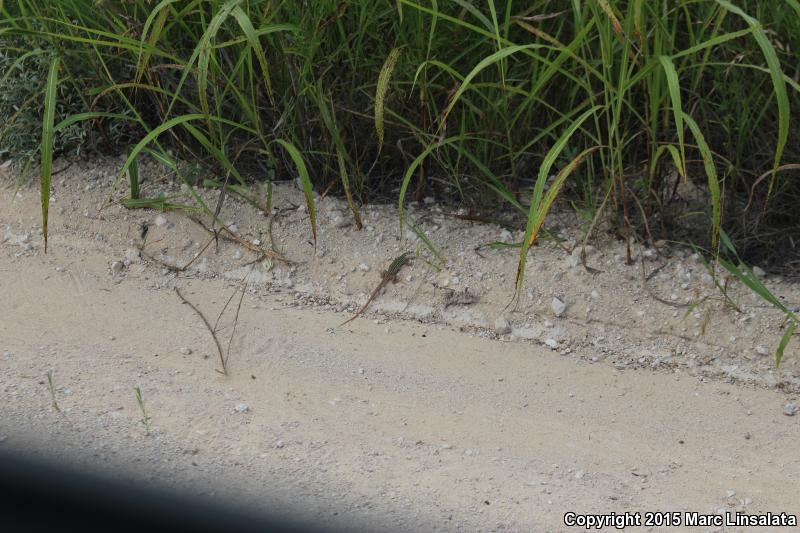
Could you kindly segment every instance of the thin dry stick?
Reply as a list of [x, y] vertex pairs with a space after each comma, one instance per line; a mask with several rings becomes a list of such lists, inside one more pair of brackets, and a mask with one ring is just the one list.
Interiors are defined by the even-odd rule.
[[145, 244], [143, 243], [139, 248], [140, 254], [147, 259], [160, 265], [169, 270], [176, 272], [183, 272], [191, 266], [196, 260], [200, 258], [205, 251], [214, 240], [212, 237], [192, 259], [183, 266], [171, 265], [152, 256], [144, 251]]
[[245, 294], [246, 290], [246, 284], [242, 288], [241, 293], [234, 317], [232, 330], [228, 342], [227, 348], [226, 365], [230, 355], [231, 349], [232, 340], [233, 340], [238, 322], [239, 315]]
[[[287, 264], [291, 264], [291, 262], [278, 253], [273, 251], [269, 251], [246, 241], [246, 240], [240, 238], [227, 227], [221, 224], [220, 229], [225, 231], [228, 235], [221, 235], [222, 238], [236, 243], [251, 251], [252, 251], [261, 255], [261, 257], [266, 257], [280, 261]], [[212, 235], [216, 233], [199, 220], [190, 216], [188, 218], [197, 224]]]
[[[657, 295], [648, 282], [655, 274], [666, 266], [666, 263], [663, 264], [648, 275], [646, 269], [643, 251], [644, 247], [637, 236], [634, 231], [634, 238], [640, 251], [640, 260], [642, 279], [642, 284], [647, 293], [654, 299], [659, 302], [666, 305], [678, 308], [683, 308], [690, 307], [690, 304], [674, 302], [664, 299]], [[635, 202], [641, 213], [647, 235], [651, 243], [654, 243], [653, 237], [650, 231], [649, 224], [644, 209], [636, 195], [631, 195]]]
[[[226, 367], [230, 356], [232, 341], [234, 337], [243, 300], [246, 290], [246, 280], [253, 271], [252, 266], [240, 281], [242, 285], [241, 289], [241, 293], [234, 317], [232, 330], [228, 340], [227, 348], [225, 358], [225, 363]], [[214, 331], [217, 331], [218, 326], [223, 315], [235, 296], [239, 289], [237, 288], [231, 295], [221, 310], [215, 322]]]
[[182, 295], [177, 287], [174, 287], [175, 292], [181, 301], [189, 306], [201, 319], [210, 333], [215, 343], [222, 367], [221, 373], [227, 376], [227, 370], [226, 361], [221, 346], [214, 330], [206, 318], [197, 307], [190, 302]]
[[597, 269], [588, 266], [587, 262], [585, 249], [589, 239], [593, 233], [596, 226], [599, 221], [607, 202], [611, 195], [611, 187], [610, 185], [601, 204], [597, 210], [587, 230], [581, 245], [582, 248], [580, 257], [582, 265], [586, 271], [592, 274], [596, 274], [604, 271]]

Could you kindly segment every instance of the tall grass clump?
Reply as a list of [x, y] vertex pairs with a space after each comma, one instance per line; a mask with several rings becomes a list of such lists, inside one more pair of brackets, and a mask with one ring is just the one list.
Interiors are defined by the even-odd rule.
[[[81, 108], [53, 123], [52, 135], [88, 121], [97, 132], [124, 131], [132, 140], [123, 146], [104, 133], [109, 148], [129, 151], [120, 179], [144, 152], [177, 169], [178, 160], [192, 158], [225, 175], [232, 184], [299, 178], [308, 201], [311, 233], [315, 232], [312, 188], [337, 191], [346, 199], [358, 227], [362, 202], [391, 198], [398, 203], [402, 227], [405, 204], [429, 194], [476, 209], [498, 205], [518, 215], [510, 221], [525, 230], [518, 279], [521, 284], [528, 250], [535, 243], [549, 207], [565, 196], [591, 215], [603, 204], [622, 238], [630, 239], [646, 225], [660, 238], [691, 239], [716, 252], [722, 227], [745, 259], [800, 265], [799, 221], [792, 207], [800, 200], [798, 122], [792, 119], [800, 97], [800, 5], [798, 1], [654, 0], [594, 0], [519, 2], [492, 0], [320, 0], [306, 3], [293, 0], [134, 0], [123, 2], [19, 0], [3, 3], [0, 33], [4, 57], [23, 57], [23, 49], [35, 50], [55, 68], [58, 87], [75, 87], [84, 98]], [[42, 184], [47, 184], [48, 163], [53, 151], [46, 135], [42, 144]], [[39, 108], [48, 109], [42, 84]]]

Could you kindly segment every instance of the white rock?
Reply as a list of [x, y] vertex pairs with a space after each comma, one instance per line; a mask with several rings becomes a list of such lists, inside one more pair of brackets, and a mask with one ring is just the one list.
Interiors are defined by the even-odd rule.
[[576, 480], [582, 480], [585, 476], [586, 475], [585, 471], [581, 470], [579, 470], [575, 472], [574, 476]]
[[753, 273], [759, 278], [765, 277], [766, 273], [762, 268], [761, 268], [757, 266], [753, 266], [752, 269]]
[[188, 355], [192, 354], [192, 350], [190, 348], [186, 347], [182, 347], [181, 350], [180, 350], [183, 355]]
[[561, 317], [566, 310], [566, 304], [561, 300], [557, 297], [553, 297], [551, 304], [551, 307], [556, 317]]
[[545, 345], [554, 350], [559, 348], [559, 344], [555, 339], [549, 338], [544, 341]]
[[794, 416], [800, 409], [795, 404], [791, 403], [788, 403], [784, 405], [783, 409], [783, 413], [788, 416]]
[[159, 227], [163, 227], [167, 225], [168, 222], [166, 218], [162, 215], [158, 215], [155, 219], [155, 225]]
[[17, 235], [12, 232], [10, 227], [6, 227], [4, 235], [3, 241], [7, 242], [12, 245], [17, 245], [21, 246], [28, 242], [29, 238], [29, 234], [23, 234]]
[[249, 412], [250, 409], [248, 405], [243, 403], [239, 403], [234, 407], [235, 412], [240, 413], [245, 413]]
[[204, 257], [194, 266], [194, 269], [197, 273], [204, 274], [210, 271], [209, 270], [208, 258]]
[[277, 449], [281, 449], [285, 447], [285, 442], [281, 440], [277, 440], [274, 446]]
[[590, 295], [592, 299], [596, 300], [599, 299], [600, 295], [599, 294], [596, 290], [592, 290]]
[[335, 228], [344, 228], [349, 227], [352, 223], [351, 217], [337, 216], [332, 219], [332, 223]]
[[128, 263], [134, 263], [139, 261], [140, 257], [140, 250], [134, 248], [126, 250], [125, 254], [125, 258]]
[[510, 333], [512, 329], [510, 324], [504, 315], [500, 315], [495, 321], [495, 331], [498, 335], [502, 335]]
[[533, 300], [534, 296], [535, 293], [533, 288], [529, 287], [526, 289], [526, 293], [529, 300]]
[[118, 275], [122, 273], [123, 271], [125, 266], [123, 262], [119, 261], [116, 261], [112, 262], [110, 267], [113, 275]]
[[543, 333], [543, 328], [540, 326], [533, 325], [535, 326], [515, 328], [513, 330], [513, 335], [518, 338], [532, 340], [538, 339]]
[[364, 272], [368, 272], [370, 269], [369, 265], [368, 265], [365, 263], [361, 263], [358, 268], [362, 271]]
[[758, 345], [755, 349], [758, 354], [762, 356], [766, 356], [769, 355], [769, 350], [766, 346], [762, 345]]
[[500, 241], [506, 243], [508, 243], [512, 242], [513, 238], [512, 233], [508, 230], [504, 228], [504, 229], [501, 230], [500, 235]]

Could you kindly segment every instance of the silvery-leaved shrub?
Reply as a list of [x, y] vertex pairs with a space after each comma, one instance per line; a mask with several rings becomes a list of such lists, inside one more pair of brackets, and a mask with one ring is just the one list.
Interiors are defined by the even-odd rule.
[[[11, 41], [0, 41], [0, 160], [10, 159], [22, 163], [37, 155], [42, 132], [43, 97], [49, 62], [53, 56], [53, 52], [32, 46], [28, 41], [18, 39]], [[77, 122], [58, 132], [54, 140], [55, 154], [74, 156], [92, 147], [97, 137], [91, 132], [91, 122]], [[58, 88], [56, 123], [68, 116], [86, 111], [88, 103], [81, 96], [74, 83], [63, 83]]]

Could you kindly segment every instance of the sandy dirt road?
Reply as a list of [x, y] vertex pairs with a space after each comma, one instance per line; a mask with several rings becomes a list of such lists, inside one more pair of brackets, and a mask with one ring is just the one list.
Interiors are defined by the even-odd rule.
[[[702, 380], [680, 373], [625, 370], [573, 360], [539, 347], [479, 338], [447, 327], [406, 322], [377, 324], [364, 318], [337, 329], [345, 315], [308, 308], [284, 308], [285, 294], [245, 296], [228, 376], [221, 376], [208, 332], [171, 289], [151, 289], [151, 269], [117, 283], [107, 273], [108, 258], [101, 246], [59, 246], [57, 238], [51, 254], [15, 257], [10, 247], [0, 248], [0, 356], [0, 436], [6, 449], [20, 449], [94, 470], [106, 470], [187, 493], [274, 509], [334, 526], [411, 530], [472, 531], [562, 531], [564, 512], [730, 511], [798, 513], [800, 419], [782, 414], [784, 393]], [[234, 289], [219, 280], [177, 279], [175, 285], [204, 312], [213, 317]], [[153, 427], [147, 436], [133, 393], [139, 385]], [[53, 410], [45, 376], [51, 370], [62, 416]]]
[[[800, 513], [800, 417], [783, 414], [787, 404], [797, 404], [799, 354], [793, 342], [780, 370], [764, 355], [780, 335], [780, 317], [737, 288], [742, 313], [735, 313], [711, 297], [704, 311], [682, 319], [683, 311], [656, 301], [636, 282], [635, 269], [619, 261], [620, 243], [608, 242], [591, 255], [603, 274], [587, 274], [561, 246], [542, 246], [531, 261], [526, 295], [509, 317], [511, 333], [499, 334], [495, 320], [511, 296], [514, 250], [474, 252], [474, 243], [496, 240], [497, 228], [455, 222], [430, 206], [429, 231], [451, 262], [439, 273], [417, 260], [363, 317], [339, 327], [366, 299], [386, 262], [411, 244], [396, 237], [396, 213], [385, 206], [365, 206], [366, 230], [342, 227], [341, 200], [321, 199], [317, 249], [308, 240], [308, 226], [298, 193], [285, 184], [277, 196], [280, 213], [269, 237], [296, 264], [254, 264], [234, 332], [229, 311], [220, 321], [219, 336], [224, 351], [233, 332], [227, 376], [223, 376], [211, 336], [196, 314], [174, 292], [175, 287], [212, 322], [237, 289], [253, 254], [227, 242], [197, 260], [191, 269], [176, 274], [137, 254], [142, 226], [149, 222], [147, 253], [176, 264], [198, 255], [209, 236], [178, 213], [124, 210], [117, 205], [99, 213], [118, 161], [83, 162], [58, 175], [52, 200], [50, 250], [43, 254], [38, 190], [6, 180], [0, 199], [0, 451], [18, 451], [124, 479], [349, 530], [410, 531], [562, 531], [564, 513], [685, 512]], [[678, 304], [710, 290], [698, 260], [677, 249], [651, 283]], [[264, 213], [230, 201], [222, 214], [239, 225], [242, 237], [267, 241]], [[447, 282], [452, 292], [471, 290], [475, 304], [447, 307], [439, 299]], [[798, 286], [770, 276], [768, 283], [790, 305], [800, 302]], [[143, 167], [146, 194], [181, 190]], [[566, 299], [566, 316], [552, 317], [552, 296]], [[146, 428], [133, 390], [139, 386], [151, 427]]]

